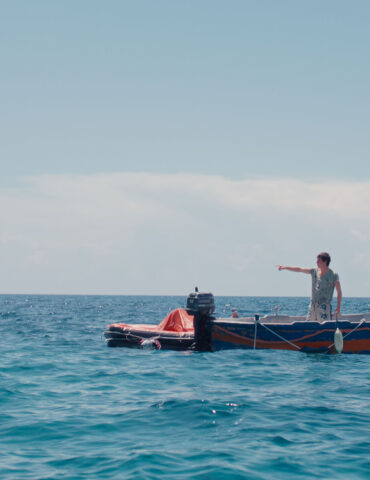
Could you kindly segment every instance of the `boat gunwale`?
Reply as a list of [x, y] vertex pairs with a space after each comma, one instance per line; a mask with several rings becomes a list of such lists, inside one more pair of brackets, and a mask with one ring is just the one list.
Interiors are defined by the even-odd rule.
[[[344, 314], [339, 320], [332, 319], [321, 322], [309, 320], [308, 321], [307, 316], [271, 315], [262, 316], [258, 318], [257, 323], [271, 325], [287, 325], [302, 324], [316, 326], [326, 325], [327, 327], [333, 325], [333, 327], [339, 326], [347, 324], [356, 325], [361, 322], [364, 324], [370, 324], [370, 313], [368, 312], [363, 314]], [[216, 324], [239, 325], [250, 325], [256, 323], [255, 317], [223, 318], [220, 317], [212, 319], [212, 322]]]

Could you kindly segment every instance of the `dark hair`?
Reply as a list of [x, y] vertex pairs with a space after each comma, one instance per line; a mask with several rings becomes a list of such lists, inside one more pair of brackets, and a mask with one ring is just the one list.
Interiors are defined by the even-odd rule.
[[329, 266], [330, 262], [331, 262], [331, 258], [329, 254], [330, 253], [324, 252], [320, 252], [322, 253], [318, 254], [317, 258], [319, 258]]

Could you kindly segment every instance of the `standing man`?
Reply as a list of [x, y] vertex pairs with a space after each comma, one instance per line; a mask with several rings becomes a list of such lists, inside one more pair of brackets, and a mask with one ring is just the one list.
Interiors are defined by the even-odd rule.
[[326, 252], [322, 252], [317, 257], [317, 268], [307, 268], [283, 266], [279, 265], [278, 267], [279, 271], [285, 270], [302, 273], [311, 274], [312, 280], [312, 292], [308, 315], [308, 321], [314, 321], [323, 322], [331, 319], [331, 303], [333, 296], [334, 288], [337, 290], [337, 307], [333, 314], [339, 316], [341, 315], [340, 309], [341, 307], [342, 293], [338, 274], [333, 272], [329, 267], [331, 259], [329, 254]]

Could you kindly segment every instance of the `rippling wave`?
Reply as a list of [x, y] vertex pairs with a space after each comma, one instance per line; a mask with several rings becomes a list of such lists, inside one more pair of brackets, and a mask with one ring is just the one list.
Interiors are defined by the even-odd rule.
[[[157, 323], [172, 309], [185, 303], [184, 297], [0, 296], [1, 353], [0, 374], [0, 478], [7, 480], [45, 479], [97, 479], [280, 479], [301, 478], [368, 479], [370, 470], [369, 451], [370, 389], [369, 372], [370, 356], [305, 354], [289, 351], [247, 351], [235, 350], [207, 353], [107, 348], [100, 335], [106, 324], [116, 321]], [[307, 308], [307, 299], [285, 298], [217, 298], [217, 310], [220, 315], [231, 315], [231, 306], [244, 315], [270, 313], [277, 304], [284, 313], [304, 314]], [[345, 299], [343, 311], [369, 311], [370, 299]]]

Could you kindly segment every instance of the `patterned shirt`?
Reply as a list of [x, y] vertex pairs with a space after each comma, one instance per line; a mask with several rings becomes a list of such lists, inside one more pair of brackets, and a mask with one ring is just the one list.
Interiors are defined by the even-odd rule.
[[311, 299], [312, 303], [319, 304], [330, 304], [332, 300], [335, 284], [339, 280], [339, 276], [330, 269], [327, 273], [322, 276], [321, 277], [319, 268], [314, 268], [316, 269], [311, 269], [312, 285], [312, 295]]

